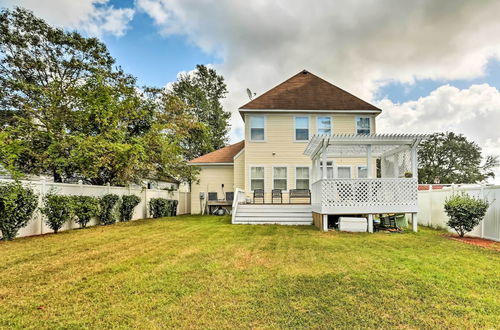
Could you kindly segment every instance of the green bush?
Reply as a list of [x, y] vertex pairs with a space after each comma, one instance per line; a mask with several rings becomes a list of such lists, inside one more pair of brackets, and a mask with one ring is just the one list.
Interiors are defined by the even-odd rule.
[[468, 194], [463, 193], [459, 195], [454, 195], [447, 199], [445, 202], [444, 208], [447, 214], [450, 219], [447, 223], [447, 225], [455, 230], [462, 237], [468, 232], [472, 231], [474, 227], [478, 225], [483, 218], [489, 206], [487, 201], [469, 196]]
[[10, 240], [14, 239], [20, 229], [26, 226], [31, 219], [37, 206], [37, 196], [31, 188], [24, 187], [19, 181], [11, 183], [0, 185], [0, 230], [3, 240]]
[[150, 214], [153, 218], [157, 218], [171, 216], [175, 216], [176, 212], [177, 201], [173, 200], [168, 200], [164, 198], [152, 198], [149, 203], [150, 209]]
[[53, 231], [57, 234], [62, 225], [73, 218], [73, 201], [71, 196], [58, 195], [54, 192], [49, 192], [43, 199], [43, 206], [41, 212], [45, 215], [46, 219], [45, 222]]
[[115, 194], [106, 194], [100, 198], [100, 209], [101, 207], [100, 216], [100, 222], [105, 225], [114, 224], [117, 220], [118, 216], [119, 200], [119, 196]]
[[85, 228], [87, 224], [88, 224], [92, 217], [98, 217], [100, 213], [100, 206], [99, 199], [95, 197], [91, 196], [72, 196], [73, 202], [73, 207], [75, 219], [75, 222], [79, 224], [81, 228]]
[[141, 200], [139, 196], [133, 195], [126, 195], [122, 196], [122, 202], [120, 208], [121, 221], [129, 221], [132, 219], [134, 208], [139, 204]]

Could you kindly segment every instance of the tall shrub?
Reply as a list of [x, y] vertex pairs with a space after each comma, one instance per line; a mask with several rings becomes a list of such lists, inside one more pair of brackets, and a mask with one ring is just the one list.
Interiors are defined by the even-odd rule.
[[37, 206], [37, 196], [31, 188], [25, 187], [19, 182], [7, 183], [9, 184], [0, 185], [0, 230], [3, 240], [10, 240], [14, 239], [20, 229], [26, 226], [31, 219]]
[[58, 233], [59, 229], [68, 221], [72, 220], [74, 212], [73, 211], [73, 204], [71, 196], [58, 195], [54, 192], [50, 192], [44, 196], [43, 202], [43, 206], [41, 210], [46, 217], [45, 221], [48, 226], [55, 232], [53, 233]]
[[105, 225], [113, 224], [117, 221], [118, 215], [119, 200], [119, 196], [115, 194], [106, 194], [100, 198], [100, 205], [101, 209], [100, 214], [100, 222]]
[[121, 221], [129, 221], [132, 219], [134, 208], [139, 204], [141, 200], [139, 196], [133, 195], [125, 195], [123, 196], [122, 197], [122, 202], [120, 206], [120, 211]]
[[152, 198], [149, 203], [150, 209], [150, 213], [153, 218], [167, 217], [167, 216], [171, 215], [171, 207], [172, 201], [164, 198]]
[[75, 221], [79, 224], [81, 228], [85, 228], [87, 224], [88, 224], [92, 217], [98, 217], [100, 213], [100, 206], [99, 199], [95, 197], [91, 196], [72, 196], [74, 209]]
[[454, 195], [447, 199], [445, 202], [444, 208], [447, 214], [450, 219], [447, 223], [448, 226], [452, 228], [462, 237], [468, 232], [472, 231], [475, 226], [477, 226], [484, 217], [489, 205], [488, 201], [472, 197], [467, 194], [463, 193], [459, 195]]

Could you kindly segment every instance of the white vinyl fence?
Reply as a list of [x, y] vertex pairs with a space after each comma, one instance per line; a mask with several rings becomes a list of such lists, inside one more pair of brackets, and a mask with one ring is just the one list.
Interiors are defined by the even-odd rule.
[[[41, 207], [43, 196], [47, 193], [52, 190], [61, 195], [83, 195], [99, 197], [108, 194], [115, 194], [120, 196], [133, 194], [141, 197], [141, 202], [135, 207], [132, 220], [142, 219], [150, 216], [149, 211], [149, 199], [159, 197], [178, 201], [177, 213], [178, 215], [190, 213], [190, 192], [171, 191], [155, 189], [145, 189], [137, 187], [123, 187], [76, 184], [57, 183], [41, 181], [20, 181], [23, 185], [31, 187], [38, 196], [39, 201], [38, 206]], [[20, 230], [17, 237], [45, 234], [54, 232], [45, 224], [45, 221], [38, 208], [32, 219], [27, 226]], [[62, 231], [72, 229], [79, 228], [78, 224], [71, 222], [66, 224], [59, 230]], [[92, 219], [88, 226], [97, 224], [96, 219]], [[0, 180], [1, 183], [11, 182], [14, 180]]]
[[471, 236], [480, 237], [497, 241], [500, 241], [500, 185], [453, 185], [449, 186], [435, 185], [441, 189], [434, 189], [424, 190], [419, 191], [418, 196], [419, 209], [418, 218], [418, 223], [422, 225], [438, 228], [446, 228], [451, 232], [455, 232], [446, 225], [448, 218], [444, 210], [444, 205], [446, 198], [454, 194], [464, 192], [472, 196], [484, 198], [490, 202], [490, 206], [483, 221], [471, 232], [467, 235]]

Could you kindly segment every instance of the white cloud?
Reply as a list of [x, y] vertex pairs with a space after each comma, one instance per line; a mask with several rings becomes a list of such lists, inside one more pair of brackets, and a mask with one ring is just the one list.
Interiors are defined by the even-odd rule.
[[[439, 0], [406, 1], [394, 0], [364, 1], [342, 0], [338, 1], [324, 0], [311, 1], [291, 0], [282, 1], [190, 0], [136, 0], [137, 8], [149, 14], [164, 35], [179, 34], [186, 36], [190, 42], [207, 52], [219, 56], [222, 63], [215, 66], [226, 78], [230, 91], [226, 106], [233, 111], [248, 100], [245, 91], [247, 87], [260, 94], [294, 74], [305, 68], [369, 101], [373, 101], [374, 92], [383, 84], [392, 81], [411, 83], [418, 79], [465, 79], [482, 75], [488, 60], [493, 57], [500, 57], [500, 21], [498, 17], [500, 2], [495, 0]], [[241, 129], [242, 121], [235, 112], [231, 121], [235, 129]], [[233, 141], [241, 136], [232, 131]]]
[[[383, 113], [377, 118], [378, 132], [404, 132], [427, 133], [451, 131], [464, 134], [468, 139], [476, 142], [483, 147], [483, 155], [500, 155], [500, 91], [488, 84], [473, 85], [466, 89], [460, 89], [447, 85], [441, 86], [427, 96], [414, 101], [410, 101], [399, 104], [386, 99], [379, 101], [376, 105], [383, 109]], [[495, 182], [500, 183], [500, 169], [497, 169]]]
[[111, 34], [117, 36], [123, 36], [126, 31], [128, 23], [132, 20], [135, 10], [131, 8], [116, 8], [108, 4], [108, 0], [19, 0], [15, 1], [11, 0], [2, 1], [2, 5], [7, 7], [20, 6], [32, 10], [38, 16], [45, 19], [50, 24], [71, 29], [77, 29], [90, 35], [99, 37], [105, 34]]

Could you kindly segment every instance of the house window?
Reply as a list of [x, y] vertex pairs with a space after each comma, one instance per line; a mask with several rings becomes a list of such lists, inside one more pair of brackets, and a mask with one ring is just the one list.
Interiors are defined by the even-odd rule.
[[338, 174], [338, 178], [351, 178], [351, 167], [349, 166], [338, 166], [337, 170]]
[[309, 138], [309, 117], [295, 117], [295, 140], [298, 141], [307, 141]]
[[331, 117], [317, 117], [317, 133], [320, 134], [327, 135], [331, 135]]
[[265, 137], [264, 122], [264, 116], [254, 116], [250, 117], [250, 140], [253, 141], [264, 141]]
[[359, 134], [370, 134], [371, 132], [370, 122], [370, 118], [368, 117], [357, 117], [356, 120], [356, 133]]
[[[333, 165], [333, 161], [327, 161], [327, 178], [329, 179], [333, 178], [334, 169]], [[323, 164], [324, 163], [320, 162], [320, 177], [322, 177], [323, 169]]]
[[358, 178], [368, 178], [368, 171], [367, 166], [358, 166], [357, 171]]
[[309, 184], [309, 167], [296, 167], [296, 189], [309, 189], [310, 185]]
[[251, 191], [253, 191], [257, 189], [264, 189], [264, 167], [251, 167], [250, 180]]
[[273, 189], [277, 189], [286, 190], [287, 188], [287, 167], [274, 167], [273, 170]]

